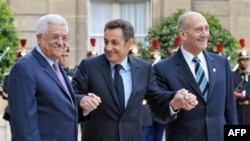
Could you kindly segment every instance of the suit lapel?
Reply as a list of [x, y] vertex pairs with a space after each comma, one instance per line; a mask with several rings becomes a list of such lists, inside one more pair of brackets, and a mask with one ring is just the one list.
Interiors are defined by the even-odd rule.
[[[181, 75], [186, 79], [184, 80], [188, 80], [187, 82], [192, 89], [200, 96], [202, 100], [204, 100], [201, 92], [198, 85], [197, 84], [195, 78], [194, 78], [192, 73], [181, 52], [181, 50], [179, 50], [177, 55], [179, 55], [180, 56], [176, 57], [176, 65], [179, 65], [176, 67], [179, 67], [178, 71], [179, 71]], [[211, 92], [215, 86], [216, 76], [216, 68], [217, 68], [213, 58], [205, 51], [203, 52], [204, 54], [206, 59], [207, 65], [209, 76], [209, 84], [208, 101], [211, 96]]]
[[61, 83], [62, 82], [58, 82], [60, 83], [60, 86], [63, 90], [64, 92], [71, 101], [71, 99], [72, 98], [72, 99], [75, 105], [75, 100], [73, 88], [71, 86], [71, 82], [68, 77], [66, 73], [63, 68], [59, 65], [60, 70], [63, 76], [68, 89], [69, 93], [70, 94], [71, 98], [69, 96], [66, 91], [62, 84]]
[[[44, 72], [58, 85], [63, 92], [68, 98], [70, 101], [70, 99], [65, 89], [61, 83], [59, 79], [55, 73], [53, 69], [46, 60], [47, 59], [44, 59], [42, 55], [34, 48], [32, 52], [33, 55], [39, 60], [38, 62], [40, 63], [41, 67], [45, 68], [44, 69]], [[73, 91], [72, 88], [71, 88], [69, 83], [70, 83], [68, 79], [66, 78], [65, 80], [65, 76], [66, 74], [61, 70], [63, 69], [59, 66], [63, 76], [67, 85], [69, 90], [74, 102], [75, 102], [74, 96], [72, 96]]]
[[216, 68], [217, 70], [216, 62], [215, 64], [214, 60], [208, 53], [204, 52], [205, 57], [207, 62], [207, 66], [209, 75], [209, 86], [208, 97], [208, 101], [211, 96], [213, 94], [211, 93], [215, 86], [216, 76], [217, 72]]
[[175, 64], [176, 64], [178, 69], [177, 69], [180, 75], [182, 75], [182, 76], [188, 84], [190, 88], [191, 87], [203, 100], [201, 92], [198, 85], [197, 84], [197, 83], [188, 65], [181, 52], [181, 50], [178, 50], [178, 51], [175, 57], [176, 57], [175, 60], [176, 60]]
[[34, 56], [39, 60], [40, 65], [44, 68], [44, 72], [53, 80], [59, 85], [61, 89], [64, 89], [60, 81], [53, 70], [53, 69], [46, 60], [47, 59], [44, 59], [42, 55], [35, 49], [31, 52], [35, 55]]
[[101, 55], [103, 56], [100, 56], [100, 68], [99, 70], [103, 77], [106, 82], [106, 83], [108, 86], [109, 91], [110, 89], [111, 95], [114, 99], [117, 105], [119, 104], [117, 95], [115, 91], [114, 85], [113, 82], [114, 84], [113, 80], [111, 70], [109, 61], [106, 59], [105, 55]]

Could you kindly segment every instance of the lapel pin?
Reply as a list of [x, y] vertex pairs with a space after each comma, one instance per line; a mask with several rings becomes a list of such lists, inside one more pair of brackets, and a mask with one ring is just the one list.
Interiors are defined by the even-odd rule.
[[213, 72], [216, 72], [216, 68], [213, 68]]

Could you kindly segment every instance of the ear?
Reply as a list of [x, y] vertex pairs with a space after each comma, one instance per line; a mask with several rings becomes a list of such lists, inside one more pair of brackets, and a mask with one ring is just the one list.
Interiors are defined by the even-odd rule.
[[183, 40], [187, 39], [186, 38], [186, 33], [183, 29], [179, 29], [178, 31], [180, 39]]
[[135, 39], [135, 38], [130, 38], [128, 42], [129, 48], [130, 51], [134, 46], [136, 42]]
[[185, 35], [185, 31], [183, 29], [179, 29], [178, 32], [180, 37], [186, 36]]
[[38, 34], [36, 35], [37, 39], [38, 44], [41, 40], [42, 36], [41, 34]]

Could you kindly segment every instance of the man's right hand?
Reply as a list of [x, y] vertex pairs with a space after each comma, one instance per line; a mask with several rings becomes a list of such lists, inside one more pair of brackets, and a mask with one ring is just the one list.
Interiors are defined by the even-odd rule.
[[81, 107], [84, 114], [85, 115], [89, 114], [91, 112], [97, 108], [101, 103], [101, 101], [100, 97], [96, 95], [93, 93], [88, 93], [88, 96], [84, 96], [80, 101], [80, 107]]

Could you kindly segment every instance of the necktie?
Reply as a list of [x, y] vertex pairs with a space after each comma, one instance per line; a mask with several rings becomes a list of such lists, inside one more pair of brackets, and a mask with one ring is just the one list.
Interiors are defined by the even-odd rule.
[[119, 72], [122, 67], [122, 65], [118, 64], [116, 64], [114, 68], [115, 68], [114, 80], [114, 84], [115, 88], [118, 98], [120, 110], [123, 111], [125, 110], [125, 106], [124, 91], [124, 87], [122, 78], [120, 74], [120, 72]]
[[203, 95], [205, 101], [207, 100], [208, 88], [208, 81], [205, 75], [205, 73], [202, 66], [200, 65], [200, 61], [198, 57], [196, 56], [195, 56], [192, 61], [195, 63], [195, 70], [196, 80]]
[[72, 103], [74, 105], [72, 98], [69, 92], [68, 88], [66, 84], [65, 79], [64, 79], [59, 67], [59, 65], [56, 61], [53, 65], [55, 71], [61, 83], [66, 91], [68, 96], [69, 96]]

